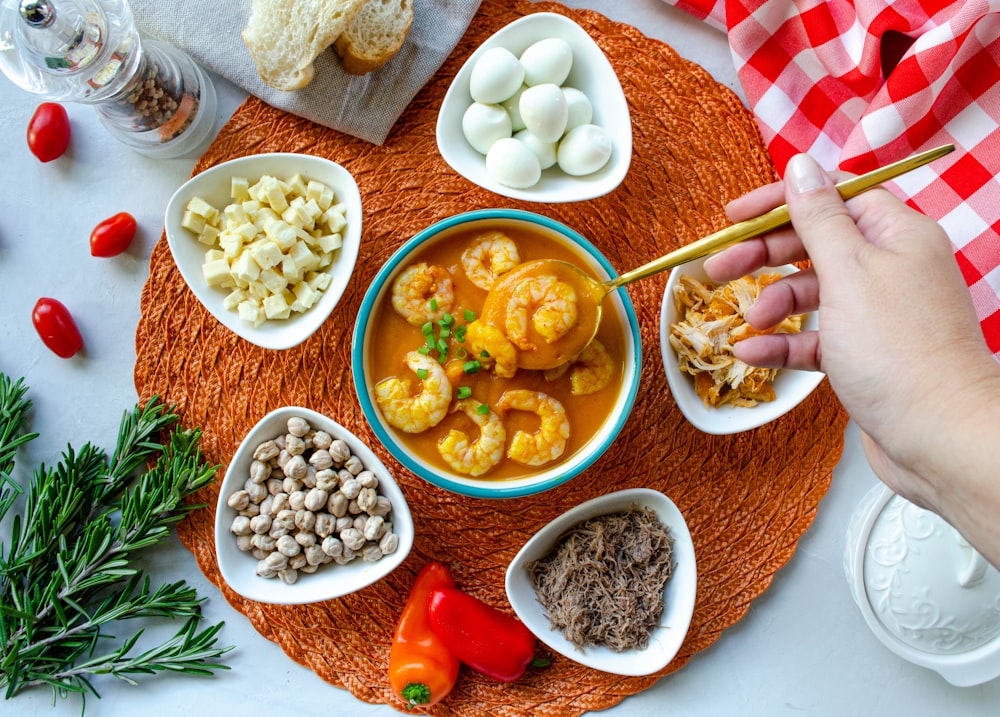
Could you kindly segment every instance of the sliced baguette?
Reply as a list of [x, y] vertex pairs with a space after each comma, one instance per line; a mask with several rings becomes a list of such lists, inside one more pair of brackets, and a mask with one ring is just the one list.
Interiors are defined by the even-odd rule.
[[364, 4], [365, 0], [251, 0], [251, 15], [241, 35], [254, 60], [261, 78], [268, 85], [279, 90], [292, 91], [304, 87], [312, 81], [314, 74], [313, 62], [318, 55], [328, 47], [345, 31]]
[[334, 46], [341, 58], [344, 69], [351, 74], [362, 75], [379, 69], [399, 51], [407, 35], [413, 20], [413, 0], [367, 0], [346, 29], [337, 39]]

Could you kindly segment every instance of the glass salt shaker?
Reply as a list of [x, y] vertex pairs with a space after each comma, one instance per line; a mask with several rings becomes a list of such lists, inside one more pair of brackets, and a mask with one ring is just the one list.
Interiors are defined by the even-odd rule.
[[93, 105], [104, 126], [119, 140], [144, 155], [159, 158], [181, 157], [199, 151], [214, 131], [217, 102], [214, 86], [205, 72], [185, 54], [168, 44], [139, 36], [126, 0], [4, 0], [0, 17], [0, 69], [18, 86], [52, 101], [75, 102]]

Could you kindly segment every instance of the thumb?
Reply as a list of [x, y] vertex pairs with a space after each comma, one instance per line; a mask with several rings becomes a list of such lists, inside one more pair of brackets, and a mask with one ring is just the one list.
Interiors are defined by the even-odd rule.
[[792, 225], [811, 259], [822, 266], [843, 256], [855, 241], [864, 241], [849, 211], [830, 177], [815, 160], [805, 154], [799, 154], [792, 157], [787, 164], [785, 176], [785, 189], [786, 201]]

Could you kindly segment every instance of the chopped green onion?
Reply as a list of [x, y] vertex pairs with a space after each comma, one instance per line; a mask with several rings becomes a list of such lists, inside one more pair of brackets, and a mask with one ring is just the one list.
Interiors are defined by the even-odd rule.
[[427, 345], [430, 349], [437, 349], [437, 342], [435, 337], [431, 334], [426, 336], [425, 341]]
[[476, 410], [479, 415], [487, 415], [490, 411], [490, 410], [487, 404], [479, 404]]
[[476, 373], [482, 369], [482, 365], [479, 361], [475, 360], [470, 360], [463, 363], [463, 369], [466, 374], [472, 374]]
[[422, 346], [416, 350], [424, 356], [429, 356], [431, 350], [429, 347], [425, 346]]
[[461, 347], [457, 347], [456, 354], [457, 358], [464, 359], [469, 355], [465, 348]]
[[445, 339], [450, 338], [451, 334], [450, 328], [446, 327], [442, 327], [440, 334], [440, 338]]
[[440, 326], [445, 327], [449, 327], [454, 325], [455, 321], [454, 317], [449, 313], [446, 312], [443, 316], [438, 322]]
[[436, 312], [438, 309], [438, 304], [436, 298], [432, 298], [429, 302], [429, 308], [432, 312]]
[[416, 373], [419, 379], [424, 380], [428, 377], [428, 371], [425, 369], [416, 369]]
[[455, 328], [454, 334], [454, 338], [459, 342], [464, 342], [466, 337], [467, 329], [466, 325], [460, 325]]
[[422, 325], [421, 330], [422, 334], [425, 336], [431, 335], [433, 332], [433, 326], [432, 322], [428, 321]]
[[480, 358], [489, 358], [490, 356], [489, 352], [483, 349], [480, 353]]
[[436, 347], [438, 351], [442, 354], [446, 354], [448, 350], [447, 342], [439, 338], [436, 342]]
[[467, 386], [459, 386], [457, 390], [457, 398], [462, 399], [469, 398], [472, 393], [471, 387]]
[[464, 309], [463, 315], [466, 322], [470, 322], [476, 319], [476, 313], [468, 309]]

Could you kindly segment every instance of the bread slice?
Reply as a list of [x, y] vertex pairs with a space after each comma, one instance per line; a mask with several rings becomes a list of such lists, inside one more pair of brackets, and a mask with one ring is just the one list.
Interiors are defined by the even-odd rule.
[[314, 76], [313, 62], [318, 55], [333, 43], [345, 31], [364, 4], [366, 0], [251, 0], [251, 14], [241, 36], [250, 51], [262, 80], [268, 85], [280, 90], [290, 91], [299, 89], [309, 84]]
[[399, 51], [407, 35], [413, 20], [413, 0], [367, 0], [345, 31], [337, 39], [334, 46], [341, 58], [344, 69], [351, 74], [362, 75], [379, 69]]

